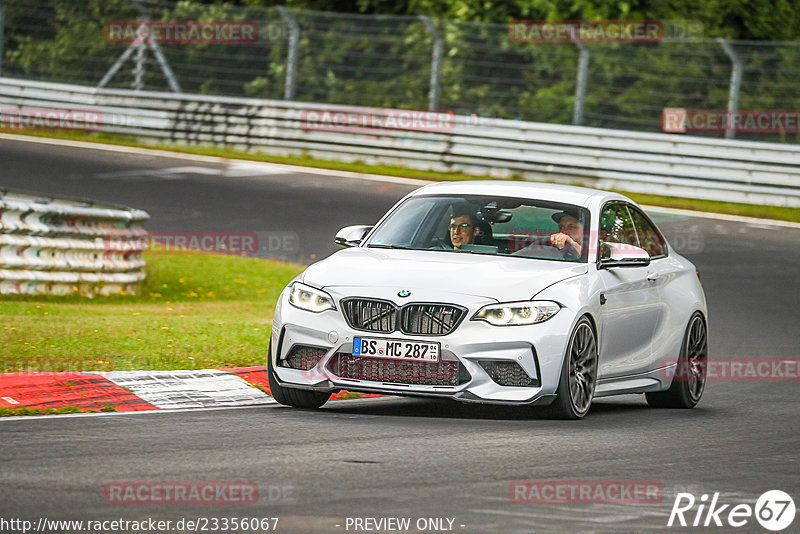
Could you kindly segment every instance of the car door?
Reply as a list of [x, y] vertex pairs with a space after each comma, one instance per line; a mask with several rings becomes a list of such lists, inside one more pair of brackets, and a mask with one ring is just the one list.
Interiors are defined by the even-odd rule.
[[660, 313], [658, 314], [656, 324], [654, 328], [652, 354], [646, 370], [658, 369], [674, 358], [676, 351], [672, 349], [675, 341], [669, 338], [668, 325], [670, 321], [670, 310], [665, 297], [669, 293], [664, 289], [676, 280], [678, 273], [678, 268], [672, 258], [668, 258], [668, 248], [664, 237], [651, 220], [641, 210], [629, 204], [628, 209], [633, 221], [640, 247], [647, 251], [650, 256], [651, 263], [648, 269], [648, 279], [658, 292]]
[[[601, 328], [599, 340], [599, 378], [633, 374], [647, 370], [653, 362], [653, 336], [662, 313], [658, 287], [653, 278], [651, 266], [617, 267], [598, 270], [598, 275], [605, 289], [601, 299], [600, 316]], [[613, 242], [640, 246], [633, 220], [626, 203], [614, 202], [605, 204], [601, 213], [598, 239], [602, 242]]]

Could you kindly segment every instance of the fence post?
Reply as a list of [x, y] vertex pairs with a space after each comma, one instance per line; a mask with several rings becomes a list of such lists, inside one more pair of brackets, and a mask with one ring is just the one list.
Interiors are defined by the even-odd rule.
[[429, 17], [424, 15], [419, 15], [420, 19], [431, 34], [434, 39], [431, 63], [431, 73], [429, 91], [429, 97], [428, 110], [436, 110], [439, 106], [440, 84], [441, 66], [443, 51], [443, 39], [440, 31]]
[[138, 44], [136, 47], [133, 73], [134, 79], [132, 83], [132, 89], [136, 91], [142, 91], [144, 84], [143, 80], [145, 72], [145, 44]]
[[172, 91], [176, 93], [180, 93], [182, 92], [181, 88], [160, 48], [156, 42], [151, 39], [148, 39], [147, 44], [159, 64], [164, 75], [168, 82]]
[[300, 29], [296, 20], [292, 18], [285, 6], [277, 6], [276, 8], [284, 22], [289, 27], [289, 37], [284, 95], [284, 99], [290, 101], [295, 99], [295, 83], [297, 56], [297, 49], [299, 38]]
[[0, 76], [2, 76], [3, 69], [4, 47], [4, 36], [5, 14], [5, 7], [2, 0], [0, 0]]
[[742, 76], [742, 62], [732, 46], [723, 38], [718, 38], [717, 40], [732, 63], [731, 79], [729, 92], [728, 109], [725, 132], [725, 139], [733, 139], [735, 136], [735, 130], [732, 119], [733, 115], [738, 109], [740, 88]]
[[573, 39], [579, 50], [579, 57], [576, 84], [576, 89], [572, 124], [578, 126], [582, 125], [583, 121], [584, 106], [587, 80], [587, 76], [590, 53], [588, 47], [573, 34]]

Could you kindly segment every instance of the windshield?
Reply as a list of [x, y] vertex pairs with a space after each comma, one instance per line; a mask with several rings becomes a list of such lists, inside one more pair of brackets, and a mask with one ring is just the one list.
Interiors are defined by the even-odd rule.
[[395, 209], [370, 236], [365, 246], [372, 248], [396, 248], [456, 253], [482, 254], [570, 262], [587, 262], [588, 237], [589, 213], [585, 208], [572, 205], [519, 198], [469, 195], [452, 196], [419, 196], [408, 199]]

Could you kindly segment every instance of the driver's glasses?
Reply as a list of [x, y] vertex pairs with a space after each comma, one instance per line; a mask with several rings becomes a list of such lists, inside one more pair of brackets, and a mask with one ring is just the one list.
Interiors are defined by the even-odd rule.
[[452, 233], [457, 232], [466, 231], [466, 229], [475, 226], [467, 223], [462, 223], [460, 224], [450, 224], [449, 227], [449, 231]]

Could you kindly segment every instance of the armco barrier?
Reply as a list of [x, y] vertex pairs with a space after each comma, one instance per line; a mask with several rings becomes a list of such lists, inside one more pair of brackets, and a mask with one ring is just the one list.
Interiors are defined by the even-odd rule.
[[577, 182], [597, 187], [716, 200], [800, 207], [800, 146], [686, 136], [679, 134], [647, 133], [454, 115], [448, 128], [381, 127], [376, 129], [340, 128], [324, 121], [310, 126], [304, 119], [310, 110], [358, 114], [382, 113], [386, 110], [281, 101], [106, 89], [5, 78], [0, 78], [0, 118], [7, 117], [0, 126], [12, 126], [14, 109], [91, 110], [98, 118], [88, 129], [131, 135], [176, 144], [205, 144], [278, 154], [304, 154], [327, 159], [401, 165], [417, 168], [505, 177], [516, 175], [531, 180]]
[[145, 263], [140, 254], [148, 245], [147, 232], [140, 225], [149, 218], [147, 212], [83, 200], [51, 197], [44, 195], [0, 189], [0, 294], [35, 293], [69, 294], [76, 293], [87, 295], [135, 292], [145, 276]]

